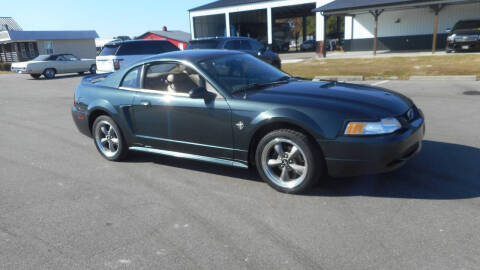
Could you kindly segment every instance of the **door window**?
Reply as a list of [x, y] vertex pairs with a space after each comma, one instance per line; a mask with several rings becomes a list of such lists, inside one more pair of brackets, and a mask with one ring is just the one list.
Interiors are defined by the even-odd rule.
[[65, 55], [64, 56], [67, 62], [68, 61], [78, 61], [79, 59], [73, 55], [69, 54]]
[[240, 49], [238, 50], [245, 50], [243, 51], [252, 50], [252, 48], [250, 44], [249, 40], [241, 40], [240, 43]]
[[197, 87], [206, 87], [205, 82], [202, 76], [192, 69], [181, 64], [173, 63], [160, 63], [158, 64], [154, 64], [147, 67], [144, 82], [144, 88], [146, 89], [169, 92], [169, 93], [186, 94], [191, 90]]

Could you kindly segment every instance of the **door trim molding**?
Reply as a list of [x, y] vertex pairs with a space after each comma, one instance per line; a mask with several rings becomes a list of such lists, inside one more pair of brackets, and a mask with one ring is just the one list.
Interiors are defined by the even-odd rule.
[[201, 161], [219, 164], [230, 166], [247, 169], [250, 168], [246, 164], [239, 162], [235, 161], [203, 156], [185, 153], [170, 151], [151, 148], [143, 147], [133, 147], [128, 148], [133, 151], [137, 151], [150, 153], [163, 155], [175, 157]]

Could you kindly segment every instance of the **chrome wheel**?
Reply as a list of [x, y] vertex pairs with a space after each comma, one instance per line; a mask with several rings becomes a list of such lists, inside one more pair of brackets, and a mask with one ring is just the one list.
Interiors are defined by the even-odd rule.
[[275, 138], [266, 144], [262, 151], [261, 160], [262, 169], [268, 178], [277, 185], [283, 188], [292, 189], [302, 184], [306, 177], [308, 172], [308, 165], [305, 153], [300, 146], [291, 140], [284, 138]]
[[102, 154], [109, 158], [114, 157], [118, 152], [120, 148], [120, 140], [117, 131], [113, 125], [107, 121], [103, 120], [96, 125], [95, 137], [95, 141], [98, 147]]

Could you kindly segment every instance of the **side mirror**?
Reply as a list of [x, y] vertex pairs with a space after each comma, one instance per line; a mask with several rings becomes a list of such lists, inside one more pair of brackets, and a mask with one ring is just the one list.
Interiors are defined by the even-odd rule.
[[448, 34], [450, 34], [451, 33], [451, 29], [449, 28], [448, 28], [444, 31]]
[[264, 54], [267, 50], [268, 49], [267, 46], [264, 46], [258, 50], [258, 56], [260, 56]]
[[197, 87], [189, 91], [189, 97], [193, 99], [203, 99], [208, 96], [208, 92], [205, 88], [201, 87]]

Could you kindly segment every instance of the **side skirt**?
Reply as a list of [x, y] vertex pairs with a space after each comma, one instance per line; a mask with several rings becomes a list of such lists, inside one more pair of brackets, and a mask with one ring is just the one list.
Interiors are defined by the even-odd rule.
[[136, 151], [144, 152], [163, 155], [175, 157], [201, 161], [219, 164], [241, 168], [248, 169], [248, 165], [240, 162], [222, 159], [203, 156], [185, 153], [156, 149], [152, 148], [140, 147], [134, 146], [136, 147], [130, 147], [129, 150]]

